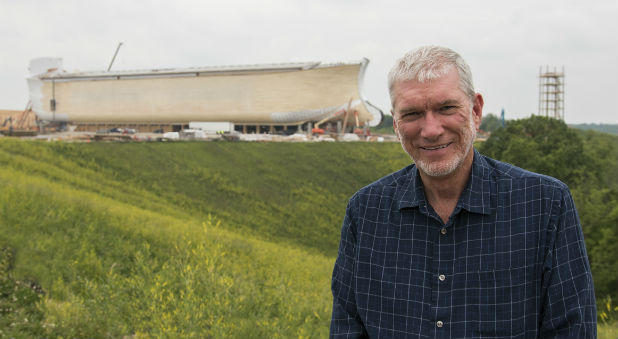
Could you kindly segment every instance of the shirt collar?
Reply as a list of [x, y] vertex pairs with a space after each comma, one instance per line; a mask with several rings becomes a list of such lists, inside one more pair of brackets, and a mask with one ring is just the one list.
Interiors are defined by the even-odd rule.
[[[473, 213], [490, 214], [492, 209], [491, 188], [492, 177], [490, 169], [485, 159], [474, 148], [474, 156], [470, 178], [462, 193], [456, 208], [461, 208]], [[424, 207], [428, 205], [425, 194], [423, 184], [418, 171], [417, 167], [414, 165], [409, 167], [407, 173], [401, 179], [397, 196], [399, 203], [399, 209], [415, 207]]]

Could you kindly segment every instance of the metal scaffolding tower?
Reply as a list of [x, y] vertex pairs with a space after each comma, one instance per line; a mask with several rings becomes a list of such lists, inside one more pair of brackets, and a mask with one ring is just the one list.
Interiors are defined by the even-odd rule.
[[545, 73], [542, 68], [540, 68], [539, 83], [539, 108], [538, 115], [564, 120], [564, 66], [561, 72], [557, 72], [555, 66], [553, 72], [546, 66]]

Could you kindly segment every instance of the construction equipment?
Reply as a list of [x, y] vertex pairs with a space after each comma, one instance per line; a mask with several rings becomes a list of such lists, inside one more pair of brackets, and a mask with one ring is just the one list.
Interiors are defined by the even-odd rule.
[[38, 129], [37, 118], [35, 114], [32, 110], [32, 106], [30, 100], [24, 110], [16, 116], [15, 115], [11, 115], [5, 118], [0, 128], [0, 133], [4, 135], [11, 136], [33, 136], [37, 134]]

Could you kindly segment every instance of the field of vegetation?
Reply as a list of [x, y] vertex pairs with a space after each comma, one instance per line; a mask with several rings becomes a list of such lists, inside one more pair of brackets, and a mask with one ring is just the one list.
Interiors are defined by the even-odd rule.
[[0, 321], [1, 337], [23, 336], [48, 337], [251, 337], [258, 338], [327, 337], [331, 300], [329, 285], [343, 211], [350, 195], [363, 185], [408, 162], [396, 144], [315, 144], [259, 143], [114, 143], [82, 144], [34, 142], [2, 139], [0, 143], [0, 247], [2, 251], [2, 290], [11, 292], [0, 301], [2, 309], [10, 309]]
[[[253, 143], [229, 142], [125, 143], [83, 143], [41, 142], [1, 138], [0, 149], [0, 338], [21, 337], [79, 338], [135, 337], [200, 338], [327, 338], [331, 304], [330, 277], [338, 244], [340, 227], [347, 200], [359, 188], [410, 163], [400, 146], [394, 143]], [[523, 140], [506, 140], [521, 132], [523, 122], [514, 123], [495, 138], [514, 144], [503, 150], [491, 142], [479, 147], [487, 153], [516, 162], [520, 150], [533, 162], [522, 162], [521, 166], [555, 175], [571, 186], [580, 212], [594, 275], [600, 311], [607, 308], [606, 319], [600, 318], [600, 330], [614, 332], [618, 255], [616, 227], [618, 220], [618, 137], [590, 131], [564, 135], [566, 139], [540, 140], [528, 129]], [[524, 142], [535, 149], [540, 141], [565, 146], [526, 152], [515, 145]], [[566, 166], [540, 167], [544, 162], [532, 159], [535, 153], [553, 163], [566, 160]], [[578, 152], [591, 159], [577, 158]], [[555, 154], [557, 148], [568, 154]]]

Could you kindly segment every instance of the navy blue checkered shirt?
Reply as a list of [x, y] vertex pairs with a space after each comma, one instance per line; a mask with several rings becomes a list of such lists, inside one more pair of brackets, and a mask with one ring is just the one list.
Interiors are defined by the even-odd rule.
[[330, 332], [331, 338], [467, 338], [471, 337], [506, 338], [596, 338], [596, 312], [593, 284], [580, 223], [568, 186], [553, 178], [533, 173], [483, 156], [475, 151], [470, 178], [448, 222], [444, 223], [428, 203], [417, 168], [411, 165], [362, 188], [349, 201], [342, 229], [340, 246], [333, 273], [332, 288], [334, 299]]

